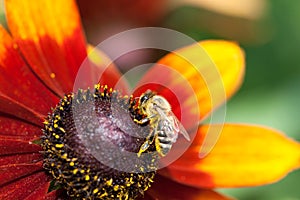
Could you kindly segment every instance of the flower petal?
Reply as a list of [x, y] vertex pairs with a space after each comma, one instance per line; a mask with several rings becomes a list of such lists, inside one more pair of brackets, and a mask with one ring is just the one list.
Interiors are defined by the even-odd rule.
[[[223, 125], [219, 125], [203, 126], [199, 128], [197, 136], [188, 151], [186, 151], [182, 157], [170, 165], [165, 169], [160, 172], [179, 182], [189, 185], [200, 187], [212, 188], [217, 187], [231, 187], [256, 186], [275, 182], [287, 175], [291, 171], [300, 167], [300, 145], [277, 131], [268, 128], [246, 125], [236, 125], [227, 124]], [[221, 130], [220, 137], [210, 153], [204, 158], [199, 158], [199, 154], [202, 143], [205, 136]]]
[[156, 179], [151, 187], [147, 192], [148, 193], [155, 199], [175, 199], [196, 200], [228, 200], [233, 198], [226, 197], [214, 191], [206, 189], [200, 189], [191, 187], [177, 183], [171, 180], [161, 176], [157, 175]]
[[74, 91], [80, 88], [86, 88], [88, 87], [93, 88], [95, 84], [107, 85], [108, 87], [120, 90], [126, 93], [129, 87], [126, 79], [120, 77], [123, 75], [104, 52], [98, 49], [88, 45], [87, 51], [88, 49], [88, 55], [87, 59], [83, 62], [82, 66], [79, 70], [74, 84]]
[[21, 153], [36, 153], [42, 150], [40, 146], [35, 144], [31, 144], [30, 141], [15, 139], [7, 138], [3, 136], [0, 136], [0, 155], [7, 155]]
[[[27, 120], [31, 122], [36, 121], [41, 122], [40, 118], [43, 118], [49, 111], [50, 106], [55, 106], [59, 99], [43, 85], [36, 76], [32, 73], [30, 69], [24, 61], [19, 53], [17, 45], [1, 25], [0, 27], [0, 37], [4, 39], [0, 43], [0, 70], [1, 74], [0, 81], [0, 103], [1, 101], [0, 111], [9, 113], [10, 114]], [[28, 115], [24, 113], [29, 112]]]
[[66, 191], [62, 189], [57, 189], [59, 190], [50, 191], [52, 192], [46, 193], [48, 194], [44, 196], [43, 200], [63, 200], [61, 199], [66, 200], [71, 200], [71, 196], [70, 198], [66, 193]]
[[42, 165], [42, 163], [36, 163], [34, 164], [12, 164], [1, 166], [0, 167], [0, 186], [10, 182], [18, 179], [24, 176], [34, 173], [34, 172], [43, 170]]
[[41, 127], [35, 126], [31, 124], [25, 122], [15, 118], [11, 118], [7, 116], [1, 116], [0, 114], [0, 135], [5, 136], [15, 137], [24, 138], [35, 138], [39, 137], [42, 133], [41, 131]]
[[[244, 54], [240, 47], [235, 42], [212, 40], [208, 40], [181, 49], [167, 55], [157, 62], [159, 63], [151, 68], [139, 83], [139, 86], [149, 83], [159, 83], [157, 84], [148, 84], [147, 87], [155, 91], [167, 98], [172, 105], [173, 111], [179, 119], [180, 118], [180, 114], [177, 109], [181, 108], [181, 114], [183, 114], [190, 110], [190, 117], [186, 118], [194, 118], [195, 115], [199, 115], [196, 110], [199, 108], [200, 114], [200, 119], [202, 119], [215, 108], [226, 101], [240, 86], [244, 72]], [[174, 103], [173, 97], [169, 95], [169, 92], [163, 88], [167, 88], [176, 95], [180, 105]]]
[[39, 153], [30, 153], [26, 154], [26, 153], [24, 154], [19, 154], [3, 156], [2, 154], [0, 157], [0, 167], [3, 166], [13, 164], [25, 164], [36, 163], [37, 161], [41, 161], [43, 159], [43, 155]]
[[48, 182], [45, 182], [42, 184], [37, 188], [28, 196], [23, 200], [41, 200], [50, 199], [47, 196], [48, 191], [50, 184], [49, 180]]
[[2, 187], [0, 187], [0, 199], [6, 199], [23, 200], [27, 198], [32, 193], [39, 189], [41, 187], [45, 187], [45, 185], [49, 184], [49, 179], [47, 175], [43, 172], [40, 172], [33, 174], [18, 180]]
[[51, 89], [61, 96], [65, 93], [72, 91], [73, 85], [77, 71], [83, 61], [86, 57], [86, 47], [79, 16], [75, 2], [72, 0], [59, 1], [61, 0], [49, 1], [44, 1], [37, 0], [33, 1], [25, 0], [7, 0], [5, 1], [8, 24], [11, 32], [22, 53], [34, 71], [46, 84]]

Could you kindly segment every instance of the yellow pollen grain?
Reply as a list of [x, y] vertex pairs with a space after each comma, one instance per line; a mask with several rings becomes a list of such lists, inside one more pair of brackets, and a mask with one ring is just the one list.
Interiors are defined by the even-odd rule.
[[55, 73], [51, 73], [50, 76], [53, 80], [56, 76]]
[[13, 47], [14, 49], [18, 49], [18, 45], [15, 43], [14, 42]]
[[55, 138], [58, 139], [60, 138], [59, 135], [55, 135]]
[[93, 194], [95, 194], [100, 190], [97, 188], [93, 190]]
[[54, 124], [54, 128], [58, 128], [58, 124]]
[[144, 172], [144, 168], [142, 167], [140, 167], [141, 172]]
[[116, 191], [120, 188], [118, 187], [120, 186], [116, 185], [113, 187], [114, 191]]
[[88, 175], [86, 175], [85, 178], [86, 181], [89, 181], [90, 180], [90, 176]]
[[58, 129], [63, 132], [64, 134], [65, 132], [65, 130], [61, 127]]
[[95, 182], [98, 178], [98, 176], [94, 176], [94, 180]]
[[74, 162], [70, 162], [69, 166], [70, 164], [70, 166], [74, 166]]
[[61, 157], [62, 159], [66, 159], [67, 157], [67, 153], [64, 153]]
[[82, 169], [81, 171], [80, 169], [80, 173], [84, 173], [86, 171]]
[[74, 169], [73, 172], [74, 176], [78, 171], [78, 169]]
[[107, 181], [106, 180], [106, 184], [109, 186], [111, 186], [113, 181], [113, 179], [111, 179]]
[[55, 147], [57, 148], [61, 148], [65, 145], [63, 144], [56, 144]]

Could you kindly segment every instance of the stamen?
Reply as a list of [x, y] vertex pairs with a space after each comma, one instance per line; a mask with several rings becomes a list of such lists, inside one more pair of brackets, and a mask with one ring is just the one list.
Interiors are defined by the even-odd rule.
[[150, 187], [156, 172], [158, 163], [158, 156], [154, 148], [150, 148], [140, 158], [137, 154], [146, 137], [149, 133], [149, 127], [136, 124], [133, 120], [140, 120], [144, 117], [138, 113], [138, 108], [135, 108], [136, 103], [134, 97], [122, 96], [117, 92], [105, 86], [96, 85], [94, 91], [89, 90], [80, 90], [75, 94], [70, 94], [63, 97], [44, 123], [44, 134], [42, 138], [42, 146], [44, 154], [44, 167], [54, 178], [59, 183], [67, 190], [69, 196], [84, 199], [134, 199], [142, 194]]

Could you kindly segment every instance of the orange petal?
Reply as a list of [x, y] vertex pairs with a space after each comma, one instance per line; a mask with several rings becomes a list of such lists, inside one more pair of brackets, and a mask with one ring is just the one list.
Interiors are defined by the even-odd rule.
[[[33, 73], [21, 56], [19, 52], [18, 48], [16, 44], [10, 36], [2, 26], [0, 26], [0, 38], [3, 40], [0, 40], [0, 74], [1, 72], [0, 81], [0, 100], [1, 104], [0, 109], [2, 112], [6, 112], [14, 116], [25, 119], [31, 122], [36, 121], [40, 122], [42, 120], [32, 120], [32, 116], [36, 116], [38, 118], [42, 118], [48, 114], [50, 106], [55, 106], [59, 99], [43, 84], [40, 81]], [[24, 109], [28, 111], [17, 112], [17, 110], [24, 110]], [[10, 104], [4, 104], [4, 103], [10, 101]], [[29, 114], [25, 115], [26, 112], [32, 112]], [[12, 103], [11, 109], [9, 108]]]
[[[160, 173], [166, 175], [179, 182], [199, 187], [213, 188], [214, 187], [233, 187], [256, 186], [276, 182], [285, 176], [291, 171], [300, 167], [300, 144], [288, 138], [279, 132], [268, 128], [246, 125], [237, 125], [225, 124], [222, 130], [222, 125], [203, 126], [199, 128], [197, 135], [190, 148], [186, 151], [182, 157], [170, 165]], [[200, 149], [205, 135], [216, 134], [215, 131], [221, 131], [219, 139], [208, 155], [203, 158], [199, 158]]]
[[[208, 40], [184, 48], [169, 54], [159, 60], [157, 65], [150, 69], [140, 82], [139, 86], [149, 83], [159, 83], [157, 84], [148, 84], [147, 88], [154, 90], [168, 99], [172, 106], [174, 112], [179, 119], [181, 114], [189, 113], [188, 119], [194, 119], [195, 115], [199, 119], [198, 108], [200, 112], [200, 119], [203, 119], [210, 112], [231, 97], [239, 87], [242, 81], [244, 72], [244, 54], [240, 47], [235, 42], [212, 40]], [[176, 104], [174, 97], [169, 95], [171, 90], [175, 95], [180, 105]]]
[[12, 34], [22, 53], [34, 71], [45, 84], [57, 93], [61, 95], [72, 90], [77, 71], [83, 61], [86, 57], [86, 47], [79, 16], [75, 2], [72, 0], [66, 0], [62, 1], [58, 0], [51, 1], [39, 0], [5, 0], [8, 25]]
[[154, 198], [152, 199], [174, 199], [195, 200], [228, 200], [233, 198], [226, 197], [214, 191], [206, 189], [200, 189], [187, 186], [177, 183], [171, 180], [158, 175], [157, 175], [152, 186], [151, 187], [147, 192], [148, 193]]

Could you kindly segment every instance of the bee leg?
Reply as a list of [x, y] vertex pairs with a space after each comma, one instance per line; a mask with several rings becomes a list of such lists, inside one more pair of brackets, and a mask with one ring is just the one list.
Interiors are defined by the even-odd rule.
[[146, 138], [145, 142], [142, 144], [140, 148], [138, 153], [137, 154], [139, 158], [141, 154], [147, 150], [154, 141], [154, 139], [153, 134], [155, 133], [154, 129]]
[[134, 122], [141, 125], [146, 123], [150, 121], [151, 120], [147, 117], [148, 118], [144, 118], [140, 120], [134, 119]]

